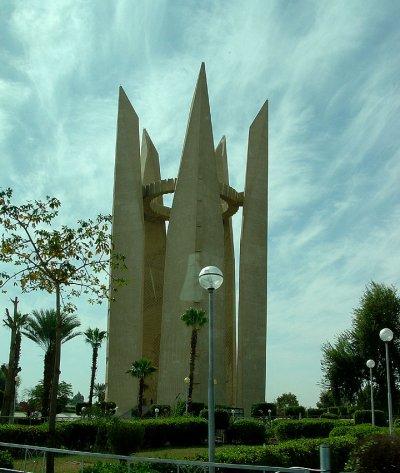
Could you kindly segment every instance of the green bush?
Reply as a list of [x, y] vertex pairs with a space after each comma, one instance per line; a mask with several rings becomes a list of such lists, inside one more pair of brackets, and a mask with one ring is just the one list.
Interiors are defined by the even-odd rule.
[[277, 411], [275, 403], [268, 403], [265, 402], [261, 403], [257, 403], [252, 405], [251, 408], [251, 417], [268, 417], [269, 415], [268, 410], [271, 410], [271, 416], [274, 417], [276, 416], [276, 411]]
[[78, 402], [75, 406], [75, 411], [76, 415], [82, 415], [82, 408], [88, 409], [89, 407], [89, 403], [87, 402]]
[[350, 459], [346, 467], [351, 469], [357, 473], [363, 473], [394, 472], [400, 471], [400, 436], [397, 434], [375, 434], [360, 441], [356, 446], [351, 454]]
[[145, 428], [142, 422], [134, 421], [125, 421], [115, 420], [109, 424], [107, 429], [108, 433], [108, 441], [112, 453], [119, 455], [129, 455], [138, 450], [143, 445]]
[[370, 424], [346, 425], [342, 425], [340, 424], [333, 428], [328, 437], [352, 436], [357, 439], [361, 439], [372, 434], [381, 432], [385, 432], [385, 428], [375, 426], [375, 427]]
[[11, 455], [8, 451], [0, 451], [0, 468], [11, 469], [13, 468], [13, 459]]
[[199, 416], [201, 410], [205, 408], [205, 403], [201, 402], [192, 402], [190, 407], [190, 411], [189, 413], [194, 416]]
[[245, 445], [252, 445], [263, 444], [265, 440], [265, 426], [261, 423], [255, 420], [245, 419], [239, 419], [232, 422], [229, 426], [226, 432], [227, 438], [229, 442], [233, 443], [237, 443]]
[[194, 417], [183, 417], [179, 418], [146, 419], [141, 422], [144, 427], [144, 448], [156, 448], [168, 445], [173, 446], [181, 446], [198, 445], [202, 444], [207, 437], [207, 420]]
[[325, 411], [325, 409], [315, 408], [309, 408], [307, 411], [307, 417], [320, 417]]
[[75, 421], [61, 422], [56, 424], [57, 437], [59, 446], [72, 450], [89, 451], [93, 451], [98, 435], [99, 424], [92, 420], [87, 420], [81, 421]]
[[302, 406], [290, 406], [286, 408], [286, 415], [291, 417], [294, 418], [299, 418], [299, 416], [300, 414], [303, 419], [305, 415], [305, 408]]
[[296, 420], [282, 419], [273, 422], [273, 432], [278, 441], [283, 441], [300, 438], [309, 438], [328, 437], [330, 431], [334, 428], [336, 424], [334, 420], [312, 419]]
[[42, 446], [46, 444], [47, 436], [47, 424], [43, 424], [35, 426], [29, 426], [10, 424], [0, 424], [0, 441], [8, 443], [25, 444], [38, 446]]
[[[128, 473], [128, 467], [126, 463], [109, 463], [97, 462], [96, 464], [89, 466], [83, 468], [82, 473]], [[141, 462], [139, 463], [130, 463], [130, 471], [136, 473], [157, 473], [157, 470], [152, 468], [152, 464], [148, 463]]]
[[[215, 428], [218, 429], [227, 429], [230, 423], [230, 415], [227, 411], [220, 408], [216, 408], [215, 411]], [[208, 419], [208, 409], [202, 409], [199, 414], [199, 417], [206, 419]]]
[[328, 412], [324, 412], [326, 413], [321, 414], [320, 418], [323, 419], [328, 419], [335, 420], [339, 418], [340, 417], [336, 414]]
[[[362, 424], [371, 423], [372, 421], [372, 411], [370, 410], [358, 410], [354, 412], [354, 423], [357, 424]], [[384, 412], [380, 410], [375, 410], [375, 425], [378, 426], [386, 426], [386, 417]]]
[[[167, 417], [171, 415], [171, 407], [170, 405], [162, 404], [155, 404], [150, 406], [150, 408], [146, 415], [146, 417], [155, 417], [155, 409], [157, 408], [159, 411], [158, 416], [161, 417]], [[185, 402], [184, 405], [185, 407]]]

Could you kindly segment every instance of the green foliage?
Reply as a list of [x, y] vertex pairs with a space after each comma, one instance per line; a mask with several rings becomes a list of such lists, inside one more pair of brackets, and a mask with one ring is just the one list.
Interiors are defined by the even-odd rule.
[[177, 446], [181, 446], [198, 445], [202, 444], [207, 437], [207, 420], [194, 417], [183, 417], [181, 418], [163, 418], [143, 420], [142, 424], [144, 427], [144, 446], [147, 448], [155, 448], [162, 447], [166, 445]]
[[[354, 423], [357, 424], [362, 424], [371, 423], [372, 421], [372, 414], [371, 410], [358, 410], [354, 412]], [[384, 412], [380, 410], [376, 410], [374, 411], [375, 415], [375, 425], [378, 426], [385, 426], [387, 425], [386, 420], [386, 416]]]
[[13, 467], [13, 459], [11, 455], [8, 451], [0, 451], [0, 468], [8, 469], [12, 469]]
[[398, 472], [400, 469], [400, 436], [397, 434], [378, 434], [365, 438], [357, 444], [350, 457], [347, 467], [357, 473], [361, 473]]
[[107, 428], [109, 445], [112, 453], [119, 455], [130, 455], [139, 449], [143, 445], [145, 429], [142, 423], [137, 421], [121, 421], [115, 420], [109, 424]]
[[275, 403], [268, 403], [264, 402], [262, 403], [258, 403], [252, 404], [251, 409], [251, 417], [268, 417], [268, 410], [271, 410], [271, 416], [275, 418], [277, 412]]
[[96, 442], [97, 433], [98, 429], [98, 425], [92, 421], [88, 420], [89, 421], [70, 421], [57, 423], [57, 439], [59, 445], [70, 450], [88, 451], [92, 450]]
[[325, 411], [325, 409], [319, 408], [309, 408], [307, 411], [307, 416], [310, 417], [320, 417]]
[[329, 434], [329, 437], [352, 436], [357, 439], [361, 439], [372, 434], [382, 432], [382, 433], [386, 431], [384, 428], [375, 426], [375, 427], [370, 424], [348, 425], [350, 424], [344, 425], [342, 423], [338, 423], [331, 431]]
[[[216, 408], [215, 411], [215, 428], [218, 429], [226, 429], [229, 427], [230, 421], [230, 415], [226, 410], [218, 408]], [[199, 417], [203, 418], [208, 419], [208, 409], [202, 409], [199, 414]]]
[[277, 397], [276, 402], [277, 411], [278, 415], [286, 415], [286, 409], [289, 407], [299, 406], [299, 403], [296, 395], [290, 392], [288, 393], [284, 393]]
[[320, 418], [323, 419], [328, 419], [335, 420], [339, 419], [339, 416], [336, 414], [330, 412], [326, 412], [322, 414], [321, 414]]
[[[153, 366], [152, 361], [144, 358], [138, 360], [132, 361], [130, 369], [126, 373], [131, 375], [139, 380], [138, 394], [137, 399], [137, 416], [142, 418], [143, 399], [143, 395], [146, 388], [145, 379], [157, 370], [157, 368]], [[132, 411], [133, 416], [134, 411]]]
[[330, 420], [316, 419], [292, 420], [286, 419], [282, 419], [273, 422], [273, 430], [276, 438], [280, 441], [302, 438], [309, 438], [328, 437], [329, 433], [336, 425], [335, 421]]
[[[373, 374], [375, 388], [374, 397], [376, 407], [386, 409], [386, 387], [385, 344], [379, 339], [379, 333], [382, 328], [387, 327], [395, 333], [400, 333], [400, 298], [395, 287], [372, 282], [367, 285], [358, 307], [354, 309], [351, 329], [341, 333], [333, 343], [327, 343], [322, 346], [323, 358], [321, 362], [323, 373], [323, 385], [327, 391], [331, 392], [335, 406], [345, 403], [367, 408], [369, 403], [369, 395], [367, 386], [369, 385], [369, 370], [364, 362], [369, 359], [373, 359], [376, 363]], [[390, 359], [391, 367], [393, 406], [398, 406], [397, 400], [399, 396], [398, 387], [400, 383], [400, 344], [393, 341], [390, 345]]]
[[38, 446], [42, 446], [46, 444], [47, 425], [43, 424], [36, 426], [27, 426], [11, 424], [0, 424], [0, 441], [8, 443], [25, 444]]
[[[97, 462], [96, 464], [89, 466], [85, 467], [82, 471], [84, 473], [128, 473], [128, 465], [125, 463], [109, 463]], [[150, 463], [141, 462], [136, 463], [131, 463], [129, 471], [135, 473], [158, 473], [159, 469], [153, 467], [157, 466]]]
[[232, 422], [228, 428], [226, 432], [227, 437], [231, 443], [237, 443], [245, 445], [252, 445], [263, 444], [265, 440], [265, 426], [261, 423], [255, 420], [245, 419], [237, 419]]
[[286, 408], [286, 415], [291, 417], [294, 418], [299, 418], [300, 414], [303, 419], [305, 416], [305, 410], [304, 406], [290, 406]]

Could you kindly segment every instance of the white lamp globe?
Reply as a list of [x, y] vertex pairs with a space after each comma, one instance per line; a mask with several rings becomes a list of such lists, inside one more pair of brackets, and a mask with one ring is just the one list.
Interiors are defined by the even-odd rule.
[[375, 363], [374, 360], [370, 359], [366, 362], [367, 367], [371, 369], [375, 367]]
[[380, 338], [383, 342], [390, 342], [393, 338], [393, 331], [388, 328], [385, 328], [381, 330], [379, 334]]
[[199, 282], [202, 287], [207, 290], [213, 290], [218, 289], [222, 285], [223, 281], [223, 274], [221, 270], [217, 267], [213, 266], [207, 266], [202, 269], [199, 274]]

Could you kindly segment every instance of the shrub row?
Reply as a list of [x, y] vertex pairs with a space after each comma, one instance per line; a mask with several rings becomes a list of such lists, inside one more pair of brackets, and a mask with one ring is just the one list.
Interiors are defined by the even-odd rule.
[[321, 438], [328, 437], [330, 432], [335, 426], [338, 423], [333, 420], [323, 419], [311, 419], [297, 420], [281, 419], [273, 422], [272, 430], [274, 435], [278, 441], [283, 441], [301, 438]]

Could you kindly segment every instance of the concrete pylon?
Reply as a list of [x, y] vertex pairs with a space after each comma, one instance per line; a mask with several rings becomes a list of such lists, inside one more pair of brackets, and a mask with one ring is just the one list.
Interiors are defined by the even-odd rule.
[[245, 409], [245, 414], [250, 414], [251, 403], [265, 402], [266, 360], [267, 286], [267, 238], [268, 202], [268, 101], [261, 109], [250, 127], [248, 149], [240, 250], [240, 263], [238, 317], [238, 366], [237, 389], [237, 404]]
[[[166, 230], [164, 220], [154, 219], [146, 215], [144, 216], [145, 242], [144, 272], [143, 333], [143, 357], [152, 361], [154, 367], [158, 367], [159, 361], [159, 352], [161, 333], [161, 320], [163, 295], [164, 266], [166, 242]], [[142, 184], [146, 185], [161, 180], [159, 157], [157, 151], [146, 130], [144, 130], [142, 137], [141, 162], [142, 166]], [[147, 388], [145, 394], [146, 399], [150, 404], [157, 399], [157, 390], [158, 370], [146, 380]], [[154, 199], [156, 204], [163, 206], [163, 196]]]
[[[224, 290], [224, 308], [225, 326], [226, 330], [225, 335], [226, 339], [225, 344], [226, 372], [226, 405], [231, 406], [236, 406], [236, 313], [235, 280], [235, 265], [232, 218], [228, 217], [223, 219], [224, 237], [224, 265], [222, 269], [224, 276], [224, 283], [220, 290]], [[224, 135], [218, 145], [215, 152], [216, 158], [218, 179], [220, 184], [229, 186], [229, 175], [228, 168], [226, 139]]]
[[[189, 372], [190, 338], [191, 331], [179, 318], [190, 307], [208, 311], [208, 293], [201, 288], [198, 282], [199, 271], [205, 266], [212, 265], [223, 268], [224, 256], [224, 235], [210, 113], [205, 67], [202, 63], [192, 104], [170, 218], [168, 230], [165, 264], [164, 291], [158, 389], [158, 403], [174, 404], [179, 393], [185, 393], [184, 379]], [[225, 402], [225, 324], [223, 308], [223, 290], [215, 291], [215, 358], [218, 362], [215, 371], [218, 385], [216, 389], [216, 403]], [[193, 401], [207, 400], [208, 355], [208, 328], [203, 326], [198, 335], [198, 354], [194, 378]]]
[[111, 279], [121, 277], [128, 281], [127, 285], [119, 288], [117, 293], [111, 286], [111, 294], [115, 297], [115, 301], [110, 302], [108, 317], [108, 333], [106, 363], [106, 398], [117, 402], [119, 414], [126, 414], [135, 404], [135, 394], [137, 390], [137, 381], [126, 373], [133, 361], [142, 357], [142, 349], [143, 319], [142, 315], [143, 299], [144, 248], [144, 225], [141, 172], [139, 137], [139, 119], [121, 86], [119, 96], [115, 163], [112, 234], [115, 251], [125, 256], [126, 271], [118, 271], [111, 269]]

